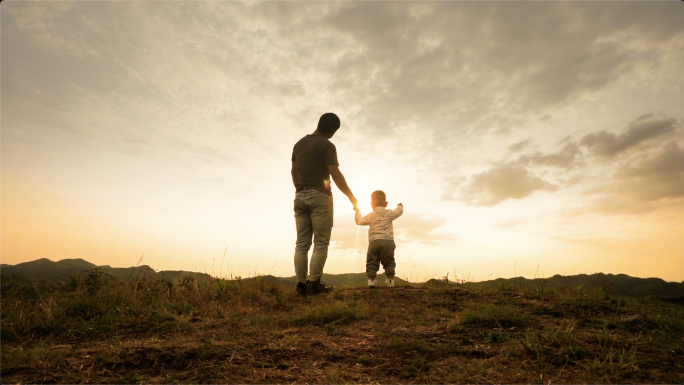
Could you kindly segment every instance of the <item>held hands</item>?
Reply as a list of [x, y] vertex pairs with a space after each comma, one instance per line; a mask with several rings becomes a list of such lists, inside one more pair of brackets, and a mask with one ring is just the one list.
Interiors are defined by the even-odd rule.
[[349, 197], [349, 199], [353, 206], [353, 208], [355, 211], [359, 211], [358, 206], [358, 201], [353, 195]]
[[403, 208], [403, 204], [401, 203], [399, 203], [398, 206], [402, 206]]

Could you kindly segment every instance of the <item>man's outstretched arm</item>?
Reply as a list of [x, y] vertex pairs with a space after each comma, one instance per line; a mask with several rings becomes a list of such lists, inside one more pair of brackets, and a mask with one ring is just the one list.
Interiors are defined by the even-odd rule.
[[335, 184], [349, 199], [352, 204], [356, 207], [357, 205], [357, 200], [348, 186], [346, 181], [343, 175], [339, 169], [339, 166], [335, 165], [328, 165], [327, 167], [330, 174]]

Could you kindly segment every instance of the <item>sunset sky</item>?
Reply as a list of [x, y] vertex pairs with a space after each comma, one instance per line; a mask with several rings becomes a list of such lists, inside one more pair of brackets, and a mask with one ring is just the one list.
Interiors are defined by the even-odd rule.
[[[314, 130], [320, 114], [335, 112], [343, 123], [334, 138], [341, 168], [366, 215], [372, 190], [385, 190], [391, 208], [402, 201], [406, 214], [395, 221], [397, 275], [416, 281], [447, 274], [476, 281], [502, 277], [606, 272], [684, 281], [684, 3], [679, 0], [659, 2], [452, 2], [4, 1], [1, 7], [1, 263], [14, 264], [41, 258], [82, 258], [99, 265], [134, 266], [139, 259], [156, 270], [217, 271], [226, 248], [222, 274], [292, 276], [295, 233], [290, 155], [295, 141]], [[351, 203], [334, 187], [335, 221], [326, 273], [364, 272], [368, 228], [355, 226]]]

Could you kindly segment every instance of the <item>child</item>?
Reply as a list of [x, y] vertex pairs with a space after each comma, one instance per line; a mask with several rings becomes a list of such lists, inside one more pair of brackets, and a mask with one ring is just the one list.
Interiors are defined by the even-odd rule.
[[368, 284], [369, 288], [376, 288], [376, 275], [381, 262], [385, 271], [387, 287], [394, 287], [395, 266], [394, 251], [396, 247], [393, 236], [393, 230], [392, 221], [403, 214], [403, 206], [400, 202], [395, 210], [387, 210], [386, 194], [379, 190], [372, 193], [371, 198], [371, 204], [373, 212], [362, 218], [359, 208], [355, 207], [356, 212], [355, 219], [357, 225], [370, 225], [369, 232], [369, 245], [367, 255], [366, 272], [368, 279]]

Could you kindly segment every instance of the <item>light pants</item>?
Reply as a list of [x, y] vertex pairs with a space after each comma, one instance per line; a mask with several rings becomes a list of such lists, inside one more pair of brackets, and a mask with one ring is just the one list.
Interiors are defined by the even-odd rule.
[[316, 190], [305, 190], [295, 194], [294, 208], [297, 232], [297, 238], [294, 259], [295, 270], [298, 282], [306, 282], [307, 276], [308, 252], [313, 240], [314, 248], [310, 263], [309, 271], [311, 275], [311, 280], [317, 280], [321, 278], [327, 257], [333, 223], [333, 200], [331, 196]]

